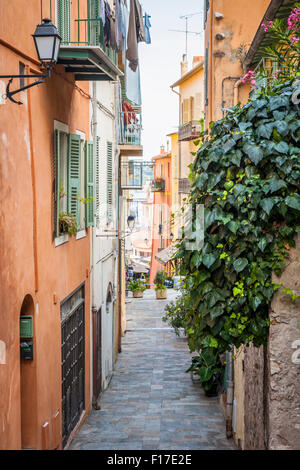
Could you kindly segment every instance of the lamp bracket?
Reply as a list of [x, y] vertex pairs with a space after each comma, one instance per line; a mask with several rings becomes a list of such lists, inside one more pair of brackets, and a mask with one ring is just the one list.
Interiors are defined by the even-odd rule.
[[[0, 79], [3, 78], [8, 78], [10, 79], [7, 85], [6, 90], [6, 95], [5, 93], [4, 97], [8, 98], [10, 101], [16, 104], [20, 105], [24, 104], [20, 101], [17, 101], [12, 97], [16, 94], [22, 91], [30, 88], [39, 84], [44, 83], [44, 78], [49, 78], [50, 74], [50, 70], [51, 69], [47, 68], [47, 73], [42, 75], [43, 74], [27, 75], [0, 75]], [[40, 80], [25, 86], [13, 91], [10, 91], [10, 87], [12, 83], [14, 78], [40, 78]]]

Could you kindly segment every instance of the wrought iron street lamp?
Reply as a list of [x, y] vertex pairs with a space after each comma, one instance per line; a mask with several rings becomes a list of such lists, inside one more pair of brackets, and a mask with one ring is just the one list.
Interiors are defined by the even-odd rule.
[[[47, 78], [50, 77], [50, 71], [57, 62], [60, 46], [61, 38], [56, 27], [52, 23], [50, 19], [47, 18], [43, 19], [43, 24], [38, 25], [33, 36], [35, 45], [40, 63], [46, 68], [47, 72], [46, 74], [23, 75], [0, 75], [0, 78], [10, 78], [6, 90], [6, 97], [14, 103], [20, 105], [23, 103], [12, 98], [15, 94], [39, 84], [44, 83], [43, 78]], [[11, 92], [10, 90], [10, 86], [14, 78], [39, 78], [39, 80], [35, 82], [20, 88]]]

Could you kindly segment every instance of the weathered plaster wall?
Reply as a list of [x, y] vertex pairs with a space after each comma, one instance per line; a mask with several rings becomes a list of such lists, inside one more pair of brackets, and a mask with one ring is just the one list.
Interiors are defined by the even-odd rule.
[[[271, 305], [270, 318], [271, 322], [269, 344], [269, 362], [270, 368], [268, 404], [269, 408], [269, 449], [300, 449], [300, 301], [292, 302], [289, 296], [278, 292]], [[290, 249], [290, 259], [285, 271], [279, 279], [274, 275], [274, 282], [282, 282], [284, 287], [289, 288], [299, 296], [300, 292], [300, 236], [297, 237], [296, 249]]]

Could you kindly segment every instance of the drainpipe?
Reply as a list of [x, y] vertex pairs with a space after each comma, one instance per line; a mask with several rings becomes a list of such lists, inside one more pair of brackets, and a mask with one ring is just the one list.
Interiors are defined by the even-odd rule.
[[233, 349], [231, 349], [231, 350], [227, 355], [228, 374], [227, 383], [227, 389], [226, 412], [226, 434], [227, 438], [231, 438], [233, 434], [232, 420], [233, 412], [234, 385], [233, 362]]

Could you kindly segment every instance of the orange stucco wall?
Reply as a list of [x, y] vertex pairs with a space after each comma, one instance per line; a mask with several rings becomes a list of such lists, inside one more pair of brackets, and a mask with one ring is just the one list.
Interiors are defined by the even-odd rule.
[[[161, 178], [161, 167], [164, 167], [163, 172], [165, 183], [165, 192], [154, 192], [153, 211], [153, 234], [151, 258], [150, 269], [150, 284], [154, 284], [154, 279], [157, 271], [166, 269], [163, 265], [156, 260], [155, 256], [158, 252], [161, 245], [161, 236], [164, 240], [164, 248], [167, 248], [171, 243], [169, 236], [172, 230], [171, 225], [172, 201], [172, 178], [171, 157], [171, 153], [165, 153], [162, 148], [161, 155], [155, 157], [154, 176], [156, 178]], [[161, 222], [160, 220], [161, 216], [160, 214], [161, 206], [163, 211], [163, 221], [162, 233], [160, 236], [158, 233], [159, 226]]]
[[[67, 243], [56, 248], [53, 241], [52, 176], [54, 119], [67, 124], [71, 133], [81, 130], [89, 139], [89, 99], [81, 94], [74, 86], [73, 76], [65, 74], [63, 67], [57, 66], [48, 82], [16, 96], [24, 102], [24, 106], [18, 106], [8, 101], [0, 107], [0, 280], [1, 319], [0, 326], [0, 340], [5, 343], [6, 361], [0, 365], [0, 449], [20, 449], [22, 444], [21, 427], [21, 396], [30, 391], [32, 395], [25, 398], [32, 413], [26, 414], [26, 447], [41, 448], [45, 445], [51, 449], [61, 443], [54, 430], [54, 414], [59, 410], [59, 433], [61, 428], [61, 331], [60, 302], [79, 286], [85, 282], [85, 396], [86, 411], [90, 408], [90, 288], [89, 283], [90, 241], [89, 230], [86, 237], [77, 241], [73, 235]], [[29, 57], [37, 59], [31, 35], [41, 18], [40, 0], [24, 1], [0, 2], [0, 17], [6, 21], [0, 21], [0, 74], [19, 73], [19, 61], [38, 72], [39, 68]], [[23, 385], [21, 392], [19, 322], [21, 305], [26, 294], [31, 294], [34, 302], [34, 359], [29, 376], [32, 384]], [[49, 422], [49, 433], [43, 442], [42, 424]], [[20, 50], [28, 59], [7, 47], [5, 43]], [[80, 85], [84, 92], [89, 92], [89, 84]], [[19, 87], [19, 80], [14, 80], [14, 88]], [[22, 8], [20, 3], [26, 4], [26, 8]]]
[[[271, 0], [256, 0], [254, 3], [248, 0], [211, 0], [210, 3], [205, 31], [205, 48], [209, 47], [209, 58], [208, 67], [209, 71], [208, 88], [208, 104], [206, 107], [206, 128], [210, 121], [214, 121], [222, 118], [222, 108], [231, 107], [239, 101], [243, 103], [248, 100], [249, 90], [249, 86], [243, 86], [236, 90], [236, 94], [234, 97], [234, 86], [237, 82], [239, 78], [244, 76], [243, 68], [240, 61], [241, 53], [248, 50], [265, 12]], [[219, 33], [224, 35], [224, 39], [217, 40], [215, 36]], [[215, 15], [216, 12], [225, 16], [221, 19], [216, 19]]]

